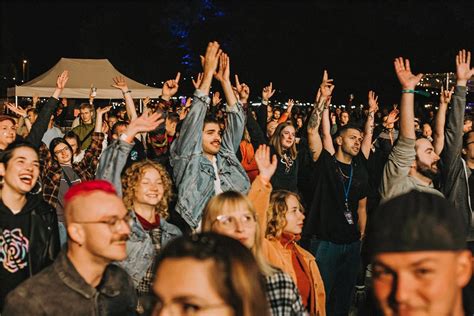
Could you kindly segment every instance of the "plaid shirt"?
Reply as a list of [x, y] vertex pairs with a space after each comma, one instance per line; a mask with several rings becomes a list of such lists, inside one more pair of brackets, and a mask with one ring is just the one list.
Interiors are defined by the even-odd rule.
[[308, 314], [303, 305], [301, 297], [297, 287], [290, 276], [282, 271], [274, 267], [277, 272], [270, 276], [265, 277], [266, 283], [266, 292], [272, 315], [274, 316], [301, 315], [308, 315]]
[[[56, 209], [58, 202], [58, 196], [62, 174], [62, 169], [58, 162], [52, 160], [51, 154], [46, 145], [42, 144], [40, 148], [40, 156], [42, 175], [43, 199]], [[102, 151], [102, 144], [105, 136], [99, 132], [94, 132], [92, 135], [92, 143], [85, 153], [83, 159], [78, 163], [73, 163], [72, 168], [79, 178], [83, 181], [91, 180], [95, 178], [96, 171], [99, 161], [99, 157]]]

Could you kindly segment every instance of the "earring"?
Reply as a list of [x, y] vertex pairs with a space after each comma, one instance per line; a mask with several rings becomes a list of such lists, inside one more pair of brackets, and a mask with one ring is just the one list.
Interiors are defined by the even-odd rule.
[[35, 185], [35, 187], [38, 187], [36, 192], [30, 192], [30, 194], [36, 195], [42, 192], [42, 187], [41, 182], [37, 181]]

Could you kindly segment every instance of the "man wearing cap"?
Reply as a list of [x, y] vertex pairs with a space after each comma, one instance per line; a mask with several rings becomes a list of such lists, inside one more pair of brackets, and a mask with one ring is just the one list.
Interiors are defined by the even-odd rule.
[[466, 239], [463, 221], [460, 212], [453, 211], [454, 207], [449, 201], [437, 195], [416, 191], [412, 191], [385, 202], [375, 213], [367, 229], [366, 243], [373, 266], [373, 290], [380, 309], [384, 315], [449, 315], [453, 316], [472, 315], [463, 306], [462, 289], [468, 284], [473, 272], [473, 258], [470, 251], [466, 249]]
[[95, 180], [81, 183], [71, 187], [64, 197], [65, 203], [65, 216], [68, 235], [67, 249], [63, 250], [53, 264], [36, 275], [21, 284], [7, 296], [2, 316], [19, 315], [135, 315], [137, 299], [134, 287], [131, 279], [125, 271], [110, 262], [123, 260], [126, 256], [126, 242], [130, 233], [129, 218], [126, 208], [111, 184], [103, 180]]

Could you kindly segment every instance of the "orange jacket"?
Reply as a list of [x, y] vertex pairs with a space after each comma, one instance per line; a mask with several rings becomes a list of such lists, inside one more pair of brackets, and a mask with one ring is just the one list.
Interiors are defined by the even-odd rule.
[[[311, 282], [311, 296], [309, 306], [309, 310], [312, 315], [326, 316], [325, 301], [325, 294], [324, 285], [314, 256], [295, 243], [296, 249], [304, 259], [306, 267], [309, 267], [309, 273], [308, 277]], [[295, 271], [293, 267], [291, 250], [284, 247], [278, 239], [271, 239], [262, 237], [262, 250], [265, 257], [270, 264], [275, 266], [292, 276], [295, 283], [297, 282]], [[262, 233], [261, 236], [265, 236], [267, 225], [267, 211], [269, 207], [270, 196], [272, 189], [271, 183], [265, 184], [258, 175], [251, 187], [248, 196], [255, 208], [257, 213], [258, 224]]]
[[253, 182], [259, 172], [258, 169], [255, 159], [255, 154], [254, 149], [252, 144], [244, 140], [242, 140], [240, 144], [240, 148], [242, 156], [242, 158], [241, 163], [247, 174], [250, 180], [250, 182]]

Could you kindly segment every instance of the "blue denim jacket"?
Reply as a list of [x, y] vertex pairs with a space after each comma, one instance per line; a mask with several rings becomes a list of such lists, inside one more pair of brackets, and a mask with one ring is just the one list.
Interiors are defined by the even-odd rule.
[[[137, 287], [139, 283], [145, 275], [147, 270], [153, 262], [156, 256], [155, 246], [153, 244], [150, 235], [145, 231], [135, 215], [135, 212], [130, 212], [133, 219], [133, 224], [131, 228], [131, 233], [128, 241], [127, 242], [127, 259], [116, 263], [120, 266], [131, 276], [135, 287]], [[181, 235], [182, 234], [179, 228], [163, 219], [160, 219], [161, 239], [161, 247], [163, 247], [172, 239]]]
[[[204, 207], [211, 197], [215, 195], [214, 188], [215, 175], [213, 166], [210, 160], [203, 155], [202, 144], [202, 132], [207, 109], [210, 102], [209, 96], [205, 95], [200, 91], [196, 89], [191, 108], [182, 125], [179, 138], [172, 143], [170, 155], [170, 162], [173, 169], [173, 178], [178, 191], [178, 198], [175, 210], [194, 230], [199, 225]], [[237, 103], [233, 106], [227, 106], [227, 126], [222, 137], [221, 147], [217, 157], [217, 164], [222, 191], [232, 190], [245, 194], [249, 191], [250, 183], [246, 173], [235, 154], [239, 148], [243, 133], [245, 117], [241, 104]]]

